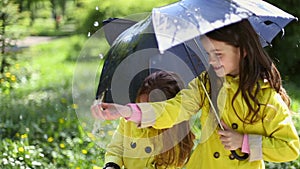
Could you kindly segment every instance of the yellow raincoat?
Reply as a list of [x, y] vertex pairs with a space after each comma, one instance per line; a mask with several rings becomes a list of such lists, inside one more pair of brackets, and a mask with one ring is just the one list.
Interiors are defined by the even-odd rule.
[[[108, 145], [107, 150], [105, 157], [105, 163], [112, 162], [116, 163], [122, 168], [123, 165], [125, 169], [155, 169], [154, 165], [155, 161], [154, 160], [154, 156], [160, 153], [161, 147], [161, 134], [155, 129], [151, 127], [145, 128], [137, 128], [137, 126], [134, 122], [127, 121], [123, 118], [121, 118], [117, 130], [113, 135], [111, 143]], [[174, 169], [177, 167], [172, 166], [168, 166], [168, 169]], [[156, 169], [163, 169], [166, 167], [159, 167]]]
[[[188, 88], [179, 92], [176, 97], [167, 101], [163, 102], [146, 104], [142, 102], [138, 104], [142, 112], [142, 119], [140, 127], [152, 126], [155, 128], [168, 128], [184, 120], [187, 120], [201, 109], [202, 113], [200, 119], [202, 130], [201, 141], [195, 149], [186, 167], [188, 169], [213, 169], [228, 168], [261, 169], [265, 168], [263, 160], [274, 162], [282, 162], [291, 161], [297, 159], [299, 155], [299, 139], [290, 115], [288, 108], [279, 95], [275, 90], [271, 88], [268, 82], [260, 81], [261, 89], [258, 94], [257, 98], [262, 105], [259, 114], [261, 120], [253, 124], [244, 124], [236, 115], [231, 104], [233, 96], [237, 90], [239, 79], [227, 76], [220, 93], [225, 93], [218, 96], [218, 106], [222, 115], [221, 119], [229, 126], [240, 133], [244, 133], [249, 135], [249, 140], [250, 154], [248, 160], [240, 161], [233, 158], [230, 151], [225, 149], [219, 138], [217, 124], [212, 122], [209, 102], [199, 81], [197, 78], [190, 82]], [[241, 118], [245, 118], [248, 108], [242, 99], [241, 94], [239, 94], [234, 103], [237, 112]]]

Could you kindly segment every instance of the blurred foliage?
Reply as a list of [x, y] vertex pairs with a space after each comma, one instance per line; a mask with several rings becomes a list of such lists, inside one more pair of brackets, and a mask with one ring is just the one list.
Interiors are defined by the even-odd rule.
[[17, 59], [17, 55], [18, 51], [15, 51], [15, 46], [16, 40], [26, 35], [26, 29], [29, 24], [28, 13], [26, 12], [21, 13], [18, 9], [18, 5], [15, 4], [8, 0], [4, 0], [0, 2], [0, 93], [9, 93], [11, 89], [15, 87], [17, 82], [21, 79], [20, 74], [18, 67], [15, 63]]
[[[300, 22], [295, 20], [288, 24], [282, 33], [277, 36], [274, 40], [272, 44], [273, 47], [269, 48], [268, 53], [274, 58], [275, 62], [281, 73], [283, 77], [284, 83], [295, 82], [299, 87], [300, 83], [300, 75], [298, 72], [298, 68], [300, 64]], [[277, 6], [293, 15], [298, 18], [300, 18], [300, 10], [298, 10], [300, 5], [300, 0], [266, 0], [269, 2]]]
[[[0, 77], [0, 153], [0, 168], [72, 168], [76, 169], [83, 168], [91, 168], [96, 169], [103, 166], [103, 160], [104, 150], [96, 146], [90, 133], [85, 133], [78, 120], [75, 112], [78, 106], [73, 103], [71, 87], [74, 68], [75, 63], [87, 38], [101, 28], [102, 21], [111, 17], [122, 17], [146, 12], [150, 12], [152, 8], [168, 4], [176, 0], [148, 0], [144, 1], [130, 0], [0, 0], [0, 15], [7, 14], [13, 18], [6, 26], [6, 34], [1, 33], [1, 39], [8, 38], [9, 46], [13, 50], [3, 50], [8, 52], [2, 52], [0, 58], [6, 57], [10, 65]], [[296, 71], [299, 61], [300, 29], [299, 22], [294, 21], [285, 28], [285, 35], [274, 40], [272, 48], [268, 48], [268, 52], [275, 60], [283, 76], [286, 87], [293, 100], [292, 105], [293, 110], [297, 113], [294, 118], [298, 133], [300, 133], [300, 119], [299, 115], [300, 95], [299, 90], [300, 78]], [[58, 39], [53, 42], [21, 50], [13, 43], [27, 34], [33, 35], [54, 36], [59, 37], [79, 34], [81, 35]], [[299, 8], [300, 0], [270, 0], [268, 1], [298, 17], [300, 16]], [[272, 169], [293, 169], [300, 168], [300, 157], [296, 161], [285, 163], [266, 163], [266, 167]], [[4, 3], [12, 5], [8, 9]], [[0, 20], [1, 29], [4, 22]]]
[[79, 23], [78, 28], [77, 26], [79, 32], [87, 35], [88, 33], [92, 34], [96, 32], [102, 25], [102, 21], [111, 18], [117, 17], [122, 18], [135, 14], [151, 12], [151, 8], [161, 6], [174, 2], [178, 2], [175, 0], [160, 0], [162, 1], [152, 0], [141, 1], [133, 0], [102, 0], [100, 1], [96, 0], [88, 1], [82, 0], [78, 0], [77, 5], [78, 3], [78, 13], [82, 14], [76, 17], [77, 23]]

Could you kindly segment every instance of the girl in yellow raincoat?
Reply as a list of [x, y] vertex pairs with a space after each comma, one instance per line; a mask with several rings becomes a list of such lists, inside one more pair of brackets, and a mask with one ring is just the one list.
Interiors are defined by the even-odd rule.
[[[181, 168], [185, 163], [189, 157], [193, 146], [194, 135], [190, 130], [189, 122], [183, 122], [169, 129], [158, 130], [152, 127], [142, 128], [137, 128], [136, 124], [121, 118], [119, 124], [117, 131], [114, 134], [111, 143], [108, 145], [105, 157], [105, 167], [103, 168], [110, 169], [124, 168], [131, 169], [153, 169], [155, 168], [160, 169], [171, 168], [169, 169]], [[143, 82], [138, 92], [137, 102], [162, 101], [173, 97], [185, 86], [178, 75], [172, 72], [158, 71], [149, 75]]]
[[[242, 20], [240, 22], [226, 26], [208, 33], [201, 40], [206, 51], [209, 56], [209, 62], [216, 75], [225, 79], [217, 94], [216, 100], [221, 120], [222, 125], [225, 130], [221, 130], [219, 126], [214, 121], [214, 116], [211, 110], [212, 107], [205, 92], [204, 86], [211, 96], [213, 87], [212, 77], [205, 72], [190, 82], [188, 88], [180, 91], [175, 98], [163, 102], [149, 103], [141, 103], [133, 105], [121, 106], [123, 105], [104, 103], [92, 106], [91, 110], [95, 117], [109, 120], [118, 118], [120, 116], [127, 117], [127, 119], [135, 122], [141, 128], [152, 126], [159, 129], [172, 127], [175, 124], [188, 119], [200, 110], [202, 110], [200, 121], [202, 127], [201, 136], [201, 140], [192, 154], [186, 168], [191, 169], [211, 169], [228, 168], [251, 169], [261, 169], [265, 168], [264, 161], [277, 162], [285, 162], [297, 159], [299, 155], [299, 138], [294, 126], [290, 109], [290, 99], [282, 86], [280, 74], [270, 58], [264, 50], [260, 43], [259, 38], [248, 20]], [[238, 154], [250, 154], [246, 160], [238, 160], [232, 152], [233, 150]], [[99, 111], [99, 107], [104, 108]]]

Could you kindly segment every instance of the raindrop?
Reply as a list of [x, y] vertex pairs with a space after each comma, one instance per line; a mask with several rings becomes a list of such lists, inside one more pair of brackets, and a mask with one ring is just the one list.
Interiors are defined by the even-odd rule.
[[103, 59], [104, 58], [103, 54], [100, 53], [99, 55], [100, 59]]
[[298, 46], [300, 45], [296, 44], [296, 48], [300, 47]]
[[99, 7], [97, 5], [96, 8], [97, 12], [99, 9]]
[[23, 119], [22, 115], [20, 115], [19, 118], [21, 121]]
[[179, 21], [176, 19], [175, 18], [173, 22], [176, 23]]
[[178, 25], [176, 28], [178, 29], [176, 30], [180, 30], [181, 28], [182, 27]]
[[99, 22], [97, 21], [95, 21], [94, 24], [95, 27], [98, 27], [99, 26]]
[[91, 33], [89, 31], [87, 36], [90, 37], [91, 35]]

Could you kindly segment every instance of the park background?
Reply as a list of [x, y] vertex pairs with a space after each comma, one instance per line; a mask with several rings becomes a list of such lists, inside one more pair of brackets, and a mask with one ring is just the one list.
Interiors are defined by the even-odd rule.
[[[0, 7], [0, 142], [0, 168], [7, 169], [14, 168], [28, 168], [55, 169], [59, 168], [82, 169], [93, 169], [102, 168], [104, 151], [93, 140], [93, 136], [86, 133], [80, 124], [76, 115], [77, 104], [74, 104], [72, 97], [72, 82], [76, 64], [89, 64], [77, 61], [83, 47], [91, 35], [101, 28], [101, 21], [111, 17], [124, 17], [135, 13], [151, 12], [152, 8], [168, 4], [176, 0], [0, 0]], [[286, 27], [284, 37], [279, 34], [267, 50], [274, 60], [282, 74], [284, 86], [293, 100], [292, 108], [295, 113], [294, 119], [297, 130], [300, 135], [300, 75], [297, 70], [300, 64], [300, 22], [293, 22]], [[300, 0], [267, 0], [295, 16], [300, 17]], [[296, 161], [285, 163], [267, 163], [267, 168], [300, 169], [300, 157]], [[33, 38], [48, 40], [30, 44], [28, 39]]]

